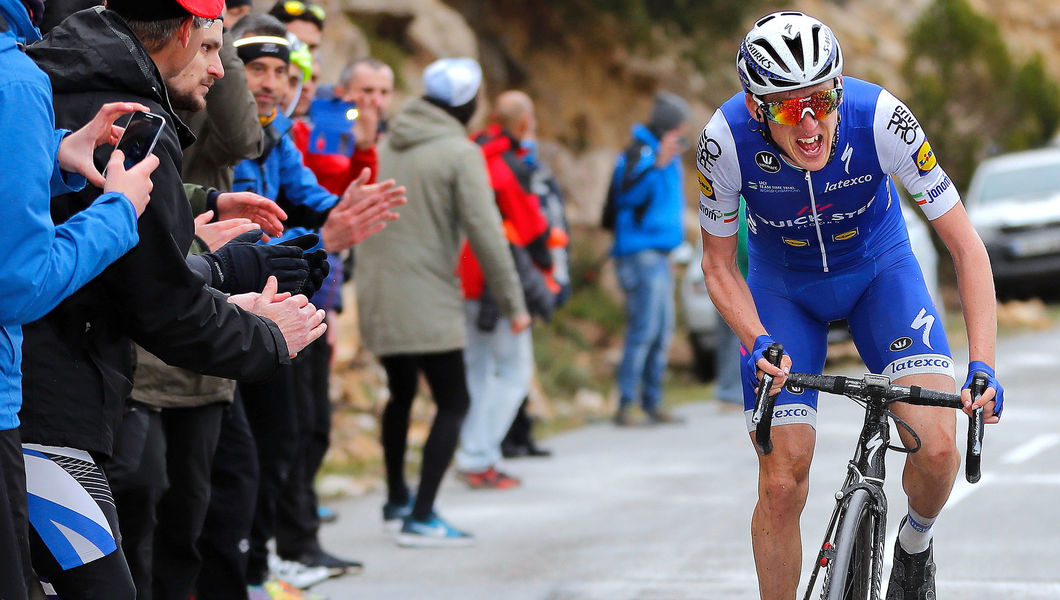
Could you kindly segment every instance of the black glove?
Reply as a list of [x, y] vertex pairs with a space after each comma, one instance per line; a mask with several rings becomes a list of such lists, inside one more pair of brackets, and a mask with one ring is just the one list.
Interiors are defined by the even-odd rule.
[[500, 308], [489, 292], [488, 287], [484, 286], [480, 301], [479, 311], [476, 318], [476, 325], [479, 330], [485, 333], [493, 332], [501, 317]]
[[306, 253], [302, 256], [307, 262], [309, 267], [308, 276], [303, 283], [301, 291], [296, 293], [301, 293], [311, 298], [320, 288], [330, 272], [330, 264], [328, 260], [328, 253], [323, 249], [319, 249], [315, 251]]
[[317, 244], [318, 238], [314, 233], [273, 245], [257, 244], [263, 233], [260, 229], [242, 234], [212, 253], [203, 256], [213, 263], [214, 277], [214, 287], [223, 292], [233, 294], [262, 291], [269, 275], [277, 277], [279, 293], [288, 292], [298, 294], [309, 275], [309, 263], [303, 256], [303, 251]]

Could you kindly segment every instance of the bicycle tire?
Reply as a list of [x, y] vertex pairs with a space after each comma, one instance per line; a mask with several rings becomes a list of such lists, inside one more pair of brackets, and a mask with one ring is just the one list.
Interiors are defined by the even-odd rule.
[[872, 508], [872, 499], [867, 491], [860, 489], [851, 493], [840, 516], [834, 540], [835, 555], [828, 566], [822, 593], [822, 600], [875, 600], [873, 593], [872, 555], [873, 551], [873, 535], [876, 517]]

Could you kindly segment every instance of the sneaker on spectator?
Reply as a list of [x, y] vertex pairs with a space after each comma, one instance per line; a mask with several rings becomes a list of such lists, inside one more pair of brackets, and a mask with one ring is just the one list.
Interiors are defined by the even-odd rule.
[[646, 411], [646, 413], [648, 420], [651, 424], [681, 424], [685, 422], [684, 418], [675, 415], [667, 411], [660, 409], [656, 409], [654, 410]]
[[461, 471], [457, 472], [458, 477], [467, 483], [472, 489], [510, 489], [521, 485], [520, 480], [503, 473], [492, 466], [481, 472]]
[[297, 561], [284, 560], [271, 554], [268, 560], [270, 572], [275, 579], [299, 589], [306, 589], [326, 580], [331, 576], [328, 568], [321, 566], [310, 566]]
[[626, 406], [618, 409], [612, 420], [614, 424], [620, 427], [628, 427], [636, 424], [628, 408]]
[[470, 533], [457, 529], [449, 524], [436, 514], [432, 512], [428, 520], [424, 521], [415, 520], [410, 515], [404, 519], [401, 531], [397, 537], [397, 542], [400, 546], [409, 547], [464, 547], [473, 545], [475, 539]]
[[262, 587], [268, 595], [268, 600], [329, 600], [328, 596], [320, 594], [304, 591], [294, 587], [287, 583], [279, 580], [269, 579]]
[[344, 559], [335, 556], [319, 548], [314, 552], [307, 553], [300, 556], [297, 561], [310, 567], [323, 567], [327, 569], [331, 577], [336, 577], [347, 574], [357, 574], [363, 571], [364, 566], [362, 562]]
[[319, 505], [317, 511], [318, 519], [323, 524], [328, 524], [336, 522], [338, 519], [338, 514], [331, 508], [323, 505]]
[[397, 533], [402, 529], [404, 519], [411, 515], [415, 502], [415, 496], [411, 495], [406, 503], [402, 504], [393, 503], [389, 502], [385, 503], [382, 509], [384, 525], [385, 530], [392, 533]]

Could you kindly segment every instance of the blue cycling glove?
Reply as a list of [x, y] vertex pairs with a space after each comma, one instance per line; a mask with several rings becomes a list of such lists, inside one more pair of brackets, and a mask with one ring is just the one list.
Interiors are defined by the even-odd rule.
[[758, 366], [758, 360], [764, 358], [765, 352], [771, 344], [776, 342], [770, 335], [760, 335], [755, 340], [753, 347], [747, 360], [747, 364], [750, 369], [747, 376], [752, 389], [757, 388], [759, 381], [757, 376]]
[[970, 387], [975, 373], [981, 372], [987, 375], [987, 387], [992, 387], [996, 390], [995, 400], [994, 415], [1000, 417], [1003, 407], [1003, 399], [1004, 389], [995, 377], [995, 370], [988, 365], [980, 361], [972, 361], [969, 365], [968, 375], [966, 381], [962, 387], [962, 390]]

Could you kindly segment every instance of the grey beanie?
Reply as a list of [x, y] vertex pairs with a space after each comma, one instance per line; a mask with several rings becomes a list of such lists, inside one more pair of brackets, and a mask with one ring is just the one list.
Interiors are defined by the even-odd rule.
[[689, 119], [690, 110], [686, 101], [673, 93], [662, 91], [656, 94], [648, 126], [652, 133], [661, 138], [666, 133], [674, 129]]

